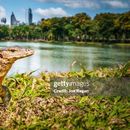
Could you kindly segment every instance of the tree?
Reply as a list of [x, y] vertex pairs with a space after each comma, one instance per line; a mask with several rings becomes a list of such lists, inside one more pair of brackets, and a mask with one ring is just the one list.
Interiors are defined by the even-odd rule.
[[125, 13], [119, 15], [119, 16], [115, 21], [115, 26], [118, 39], [119, 38], [123, 40], [125, 39], [129, 39], [130, 37], [129, 33], [130, 35], [130, 11]]
[[116, 15], [111, 13], [103, 13], [96, 15], [97, 16], [93, 19], [96, 20], [98, 23], [99, 29], [100, 39], [108, 41], [111, 39], [114, 39], [113, 35], [114, 37], [114, 21], [116, 17]]
[[1, 25], [0, 28], [0, 39], [5, 39], [9, 37], [9, 27], [5, 25]]

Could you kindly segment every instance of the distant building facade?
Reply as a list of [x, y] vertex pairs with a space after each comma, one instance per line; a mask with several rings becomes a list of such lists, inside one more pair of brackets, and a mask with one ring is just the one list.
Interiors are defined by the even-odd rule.
[[12, 11], [11, 18], [11, 25], [18, 25], [19, 21], [17, 21], [17, 20], [13, 12]]
[[28, 24], [31, 25], [33, 21], [33, 17], [32, 10], [30, 7], [28, 10]]
[[3, 17], [2, 19], [1, 17], [1, 23], [2, 23], [6, 24], [7, 20], [7, 19]]

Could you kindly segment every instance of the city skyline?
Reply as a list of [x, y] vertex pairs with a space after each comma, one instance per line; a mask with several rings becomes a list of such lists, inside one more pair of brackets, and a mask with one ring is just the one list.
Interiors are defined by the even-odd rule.
[[[22, 21], [18, 21], [16, 17], [14, 12], [13, 11], [10, 17], [10, 24], [11, 26], [16, 25], [24, 24], [31, 25], [33, 22], [33, 13], [31, 8], [29, 8], [27, 13], [27, 17], [25, 21], [26, 21], [26, 23]], [[3, 17], [1, 20], [2, 23], [6, 24], [6, 23], [5, 19], [7, 19]]]
[[27, 19], [26, 17], [28, 9], [31, 8], [33, 13], [33, 21], [36, 23], [42, 19], [43, 18], [59, 17], [66, 16], [71, 16], [77, 14], [75, 13], [83, 12], [87, 13], [89, 16], [93, 17], [98, 13], [107, 12], [120, 13], [125, 12], [130, 10], [130, 0], [99, 0], [101, 1], [95, 0], [82, 0], [82, 2], [79, 0], [10, 0], [3, 0], [5, 1], [0, 0], [0, 18], [4, 17], [7, 18], [7, 24], [10, 24], [10, 17], [12, 12], [14, 12], [17, 19], [17, 20], [22, 22], [27, 23], [26, 19]]

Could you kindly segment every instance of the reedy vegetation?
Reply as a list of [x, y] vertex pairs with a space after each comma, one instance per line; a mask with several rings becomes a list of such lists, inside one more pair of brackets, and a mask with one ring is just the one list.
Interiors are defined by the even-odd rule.
[[84, 96], [67, 96], [69, 97], [59, 96], [53, 97], [51, 94], [50, 84], [51, 80], [55, 77], [73, 77], [86, 78], [91, 77], [89, 78], [100, 77], [119, 77], [117, 78], [125, 77], [129, 77], [130, 75], [129, 71], [130, 63], [126, 64], [126, 65], [111, 69], [100, 69], [96, 71], [88, 71], [84, 68], [79, 72], [57, 73], [40, 73], [39, 77], [31, 76], [31, 74], [16, 74], [15, 76], [9, 77], [5, 80], [4, 84], [8, 86], [12, 94], [12, 99], [9, 105], [5, 110], [3, 107], [0, 107], [0, 129], [11, 130], [17, 129], [21, 130], [26, 129], [30, 130], [34, 129], [39, 130], [47, 129], [58, 130], [70, 130], [68, 129], [77, 130], [89, 129], [102, 130], [112, 130], [120, 129], [125, 130], [130, 129], [130, 97], [122, 97], [118, 96], [114, 97], [106, 97], [100, 96], [96, 97]]
[[22, 25], [10, 27], [3, 25], [0, 26], [0, 38], [6, 40], [4, 39], [17, 40], [36, 40], [38, 39], [44, 41], [44, 40], [55, 41], [92, 41], [113, 42], [129, 42], [130, 40], [130, 12], [124, 12], [126, 13], [119, 14], [109, 13], [105, 13], [97, 14], [93, 19], [85, 13], [79, 13], [74, 16], [68, 17], [56, 18], [42, 19], [40, 23], [36, 25], [34, 24], [30, 25]]

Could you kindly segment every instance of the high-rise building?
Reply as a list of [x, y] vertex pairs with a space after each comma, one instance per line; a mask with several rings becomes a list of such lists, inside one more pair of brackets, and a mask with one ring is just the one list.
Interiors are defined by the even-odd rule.
[[12, 11], [11, 18], [11, 25], [17, 25], [18, 21], [17, 21], [15, 16], [13, 12]]
[[28, 10], [28, 24], [31, 25], [33, 20], [33, 18], [32, 9], [30, 7]]
[[7, 20], [7, 19], [3, 17], [2, 19], [1, 17], [1, 23], [6, 24]]

